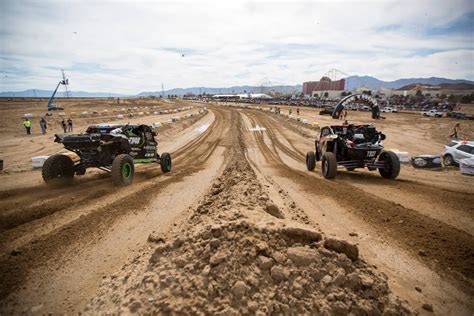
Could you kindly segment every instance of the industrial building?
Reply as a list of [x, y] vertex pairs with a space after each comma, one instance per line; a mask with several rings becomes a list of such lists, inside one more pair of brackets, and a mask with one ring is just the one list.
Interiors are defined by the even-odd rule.
[[392, 91], [393, 96], [394, 95], [413, 96], [419, 93], [423, 95], [435, 96], [446, 95], [469, 95], [474, 93], [474, 85], [469, 83], [458, 83], [456, 84], [442, 83], [438, 85], [416, 84], [411, 84]]

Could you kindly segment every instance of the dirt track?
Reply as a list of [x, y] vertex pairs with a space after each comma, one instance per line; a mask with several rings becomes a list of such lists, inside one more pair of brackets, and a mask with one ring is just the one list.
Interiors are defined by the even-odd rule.
[[[226, 196], [232, 197], [232, 209], [256, 223], [261, 216], [250, 209], [256, 196], [225, 181], [227, 174], [255, 174], [255, 178], [241, 178], [254, 191], [260, 185], [286, 218], [277, 222], [298, 223], [322, 231], [326, 235], [356, 243], [369, 270], [388, 275], [388, 283], [394, 295], [408, 301], [413, 310], [424, 312], [421, 308], [422, 303], [431, 303], [438, 314], [470, 314], [474, 310], [472, 284], [474, 277], [474, 239], [473, 216], [474, 194], [472, 179], [460, 176], [454, 170], [444, 171], [450, 180], [443, 183], [430, 184], [439, 174], [422, 172], [421, 182], [411, 167], [403, 167], [400, 180], [388, 181], [368, 172], [340, 172], [336, 181], [325, 181], [318, 170], [312, 173], [305, 171], [304, 153], [312, 148], [314, 139], [306, 137], [315, 132], [297, 127], [284, 118], [271, 115], [261, 110], [218, 106], [210, 108], [209, 113], [180, 123], [162, 132], [159, 137], [161, 151], [171, 151], [174, 171], [164, 176], [156, 166], [140, 166], [133, 186], [117, 190], [106, 175], [93, 173], [78, 181], [71, 187], [54, 190], [46, 189], [38, 178], [38, 172], [27, 171], [1, 176], [11, 181], [10, 187], [2, 185], [0, 208], [0, 279], [0, 306], [6, 313], [27, 311], [40, 313], [81, 311], [98, 292], [101, 284], [105, 281], [98, 299], [92, 300], [91, 310], [115, 310], [112, 305], [97, 304], [109, 296], [117, 272], [123, 267], [123, 273], [133, 270], [144, 271], [157, 245], [145, 242], [150, 234], [164, 236], [164, 240], [215, 223], [226, 223], [225, 203], [213, 209], [216, 214], [196, 215], [208, 202], [217, 180]], [[246, 155], [238, 157], [247, 161], [252, 171], [234, 167], [237, 141]], [[37, 183], [25, 185], [25, 176], [31, 176]], [[257, 125], [267, 129], [261, 132], [249, 131]], [[226, 251], [234, 251], [231, 244]], [[421, 293], [414, 289], [420, 287]]]

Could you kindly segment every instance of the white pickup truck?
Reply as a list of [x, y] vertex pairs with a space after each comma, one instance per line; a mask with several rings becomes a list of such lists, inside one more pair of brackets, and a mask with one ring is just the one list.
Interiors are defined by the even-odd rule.
[[424, 112], [421, 112], [422, 115], [426, 117], [441, 117], [445, 114], [442, 112], [438, 111], [434, 109]]
[[388, 113], [397, 113], [398, 111], [398, 109], [391, 107], [385, 107], [381, 109], [381, 112]]

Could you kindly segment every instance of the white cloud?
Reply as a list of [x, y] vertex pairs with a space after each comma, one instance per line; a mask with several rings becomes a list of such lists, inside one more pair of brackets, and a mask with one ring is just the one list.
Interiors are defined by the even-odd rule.
[[372, 75], [388, 80], [404, 77], [433, 76], [474, 79], [473, 66], [474, 53], [473, 33], [430, 34], [430, 29], [449, 25], [474, 9], [471, 1], [330, 1], [276, 3], [247, 1], [219, 2], [187, 2], [173, 3], [156, 1], [130, 2], [75, 2], [41, 1], [29, 2], [7, 0], [0, 3], [0, 65], [2, 73], [0, 90], [52, 89], [57, 81], [62, 67], [70, 77], [71, 89], [76, 90], [134, 93], [160, 90], [162, 81], [166, 88], [197, 86], [226, 86], [246, 84], [257, 84], [266, 78], [274, 82], [293, 84], [318, 78], [331, 68], [336, 68], [351, 74]]

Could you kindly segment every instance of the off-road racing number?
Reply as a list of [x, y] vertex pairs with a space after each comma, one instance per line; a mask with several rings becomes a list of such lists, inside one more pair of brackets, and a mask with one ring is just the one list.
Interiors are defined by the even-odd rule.
[[140, 137], [130, 137], [129, 139], [129, 143], [132, 145], [138, 145], [140, 142]]
[[368, 151], [367, 153], [367, 157], [372, 158], [370, 157], [374, 157], [376, 153], [376, 151]]

